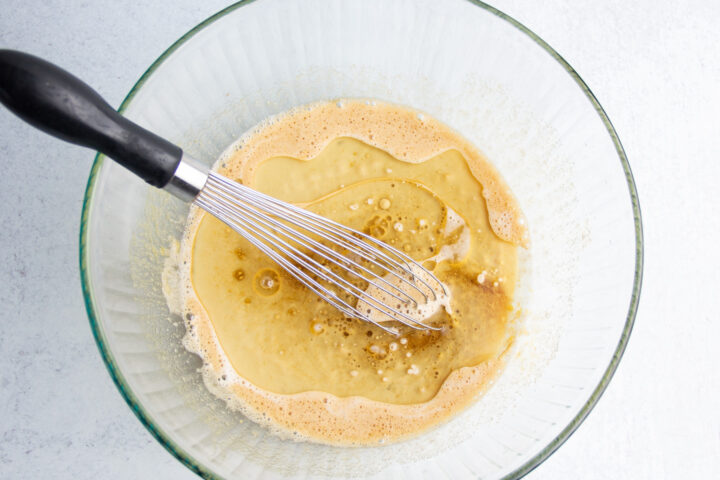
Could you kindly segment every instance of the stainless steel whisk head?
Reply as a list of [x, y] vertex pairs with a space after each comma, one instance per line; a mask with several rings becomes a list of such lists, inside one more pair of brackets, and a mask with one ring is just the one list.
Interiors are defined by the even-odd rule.
[[[447, 293], [443, 284], [430, 272], [410, 257], [391, 246], [368, 235], [296, 206], [266, 195], [212, 172], [208, 172], [206, 181], [193, 200], [195, 204], [222, 221], [245, 238], [313, 292], [347, 316], [369, 322], [390, 333], [399, 333], [395, 327], [382, 324], [378, 319], [395, 321], [415, 329], [440, 330], [408, 314], [408, 308], [417, 308], [419, 302], [435, 301]], [[383, 298], [393, 300], [392, 304], [370, 295], [367, 290], [357, 285], [353, 278], [374, 287], [375, 292], [384, 292]], [[363, 312], [358, 307], [358, 302], [362, 302]]]

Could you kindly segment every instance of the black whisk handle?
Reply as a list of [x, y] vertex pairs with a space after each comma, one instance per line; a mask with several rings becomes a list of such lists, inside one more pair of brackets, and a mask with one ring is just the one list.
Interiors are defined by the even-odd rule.
[[0, 102], [17, 115], [35, 127], [63, 140], [97, 150], [121, 164], [155, 187], [163, 187], [169, 182], [182, 158], [182, 149], [121, 116], [95, 91], [84, 82], [59, 67], [39, 58], [22, 52], [10, 50], [0, 50]]

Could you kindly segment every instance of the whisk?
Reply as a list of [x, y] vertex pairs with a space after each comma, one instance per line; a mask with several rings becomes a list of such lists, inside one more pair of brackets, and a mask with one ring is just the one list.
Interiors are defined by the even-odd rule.
[[246, 239], [313, 292], [348, 317], [369, 322], [390, 333], [398, 334], [397, 323], [416, 329], [440, 330], [412, 314], [414, 309], [447, 295], [445, 287], [432, 273], [403, 252], [362, 232], [347, 227], [312, 212], [269, 196], [217, 174], [184, 152], [178, 147], [121, 116], [88, 85], [64, 70], [44, 60], [18, 51], [0, 50], [0, 102], [28, 123], [58, 138], [99, 151], [139, 176], [151, 185], [165, 190], [184, 201], [191, 202], [219, 219]]

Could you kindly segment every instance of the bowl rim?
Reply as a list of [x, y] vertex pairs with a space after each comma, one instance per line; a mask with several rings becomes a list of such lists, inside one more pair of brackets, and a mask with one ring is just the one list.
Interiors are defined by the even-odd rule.
[[[625, 175], [633, 211], [635, 234], [635, 268], [632, 292], [625, 323], [611, 360], [599, 382], [586, 402], [563, 430], [539, 452], [501, 480], [519, 479], [537, 467], [565, 442], [581, 424], [599, 400], [614, 374], [627, 345], [634, 324], [639, 302], [643, 273], [644, 247], [641, 211], [635, 182], [626, 154], [613, 125], [597, 99], [588, 86], [564, 58], [534, 32], [507, 14], [479, 0], [462, 0], [472, 3], [511, 25], [529, 37], [555, 59], [579, 86], [598, 114], [612, 140]], [[157, 424], [140, 403], [121, 373], [107, 344], [107, 340], [102, 330], [94, 305], [88, 265], [89, 256], [88, 243], [88, 221], [98, 174], [103, 163], [104, 155], [98, 153], [91, 168], [83, 201], [79, 239], [79, 256], [82, 290], [87, 313], [94, 338], [103, 360], [113, 381], [128, 405], [140, 421], [159, 443], [185, 466], [203, 478], [210, 479], [224, 478], [199, 462], [188, 452], [176, 444]], [[257, 0], [239, 0], [202, 21], [178, 39], [156, 59], [133, 86], [117, 110], [123, 113], [147, 80], [168, 57], [197, 33], [226, 15]]]

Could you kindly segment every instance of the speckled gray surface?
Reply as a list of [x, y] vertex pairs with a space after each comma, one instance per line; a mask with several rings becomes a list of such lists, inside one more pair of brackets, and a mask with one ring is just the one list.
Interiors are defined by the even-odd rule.
[[[560, 52], [590, 85], [616, 126], [634, 169], [644, 215], [646, 239], [646, 269], [641, 305], [630, 346], [611, 385], [589, 418], [561, 449], [527, 478], [639, 479], [644, 478], [720, 478], [720, 349], [719, 296], [712, 290], [720, 284], [720, 221], [717, 215], [720, 139], [716, 114], [720, 111], [720, 3], [700, 0], [689, 2], [595, 2], [500, 0], [493, 4], [527, 25]], [[126, 406], [108, 376], [93, 341], [85, 314], [78, 274], [77, 244], [82, 196], [93, 153], [58, 142], [30, 128], [0, 108], [0, 158], [5, 172], [0, 178], [0, 303], [4, 309], [0, 339], [0, 478], [119, 479], [178, 479], [195, 477], [157, 444]], [[160, 53], [187, 30], [227, 4], [221, 0], [161, 0], [128, 6], [114, 1], [2, 0], [0, 11], [0, 48], [19, 48], [57, 62], [95, 86], [114, 105], [118, 105], [133, 83]]]

